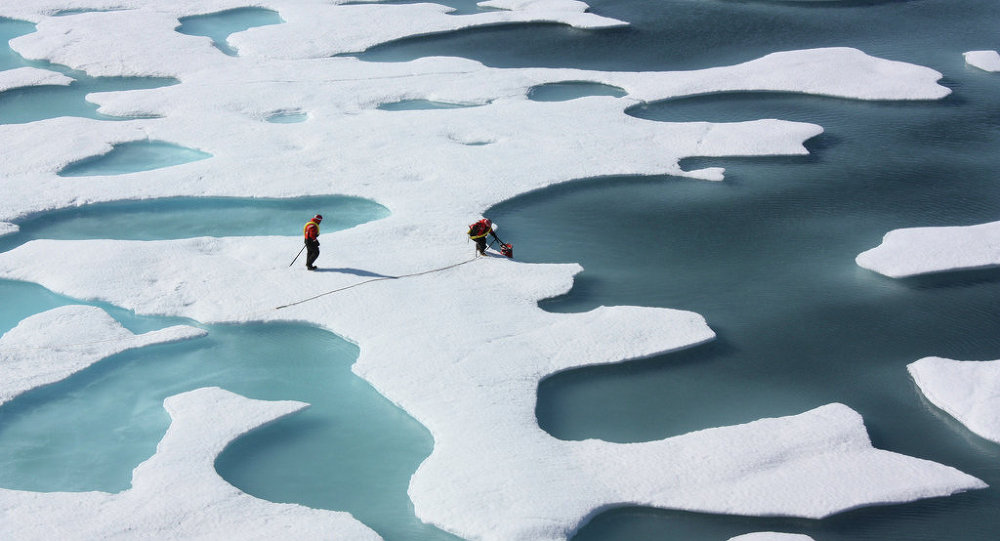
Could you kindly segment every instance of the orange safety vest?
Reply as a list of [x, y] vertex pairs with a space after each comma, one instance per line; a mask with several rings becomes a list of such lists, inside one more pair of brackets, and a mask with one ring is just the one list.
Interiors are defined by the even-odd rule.
[[314, 221], [309, 221], [304, 227], [303, 232], [306, 239], [314, 240], [318, 238], [319, 232], [319, 224]]
[[475, 239], [482, 238], [489, 234], [492, 230], [486, 219], [484, 219], [469, 226], [469, 230], [468, 234], [470, 238]]

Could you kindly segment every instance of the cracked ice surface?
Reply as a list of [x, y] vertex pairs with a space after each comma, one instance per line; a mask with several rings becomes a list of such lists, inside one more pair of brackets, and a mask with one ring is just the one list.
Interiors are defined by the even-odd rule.
[[949, 414], [975, 433], [994, 442], [1000, 443], [1000, 360], [988, 361], [960, 361], [935, 357], [927, 357], [908, 365], [908, 372], [929, 401]]
[[[819, 517], [860, 506], [938, 496], [983, 486], [979, 480], [945, 466], [872, 448], [859, 415], [837, 403], [792, 416], [702, 431], [650, 443], [560, 442], [539, 429], [533, 414], [538, 380], [561, 370], [646, 357], [712, 340], [714, 333], [697, 313], [655, 308], [604, 307], [580, 314], [552, 314], [537, 308], [538, 300], [568, 292], [578, 265], [529, 265], [493, 258], [472, 259], [463, 235], [468, 221], [496, 202], [556, 183], [595, 176], [668, 173], [720, 181], [722, 169], [682, 171], [677, 163], [684, 157], [805, 154], [803, 142], [823, 131], [816, 125], [774, 120], [733, 123], [659, 123], [625, 115], [630, 105], [688, 95], [751, 90], [798, 92], [857, 99], [938, 99], [948, 94], [935, 70], [839, 48], [775, 53], [743, 64], [680, 72], [602, 72], [566, 69], [496, 69], [458, 58], [427, 58], [405, 63], [373, 64], [331, 55], [410, 35], [502, 22], [554, 20], [586, 28], [620, 24], [580, 11], [580, 2], [502, 2], [511, 12], [453, 17], [434, 5], [348, 5], [315, 1], [268, 1], [286, 23], [256, 28], [229, 37], [242, 56], [223, 56], [206, 38], [175, 33], [178, 17], [248, 6], [251, 2], [222, 0], [86, 2], [0, 0], [0, 14], [36, 21], [39, 31], [13, 40], [13, 48], [29, 58], [46, 58], [95, 75], [156, 75], [176, 77], [180, 84], [155, 89], [90, 95], [106, 114], [147, 118], [113, 122], [65, 117], [0, 128], [0, 145], [6, 150], [0, 220], [11, 223], [31, 213], [99, 201], [176, 196], [239, 196], [284, 197], [334, 193], [372, 198], [391, 209], [391, 217], [323, 236], [326, 272], [300, 273], [286, 267], [300, 240], [287, 237], [201, 238], [160, 242], [35, 240], [0, 256], [0, 276], [37, 282], [75, 298], [97, 298], [140, 312], [184, 316], [206, 322], [266, 320], [312, 321], [361, 345], [354, 371], [432, 431], [435, 449], [414, 476], [409, 490], [419, 518], [472, 539], [564, 539], [592, 515], [613, 505], [639, 504], [709, 512]], [[116, 502], [117, 519], [139, 530], [159, 526], [128, 507], [139, 499], [170, 509], [193, 488], [174, 484], [149, 493], [138, 480], [133, 490], [119, 495], [43, 495], [19, 492], [3, 527], [18, 529], [44, 515], [53, 529], [75, 530], [81, 498]], [[153, 171], [67, 180], [56, 173], [68, 163], [107, 152], [116, 144], [152, 138], [208, 152], [213, 158]], [[322, 523], [336, 515], [294, 507], [269, 507], [220, 482], [208, 465], [198, 473], [231, 498], [219, 507], [224, 519], [252, 525], [263, 509], [293, 508], [297, 527], [324, 527], [350, 538], [354, 522]], [[535, 84], [585, 80], [624, 88], [630, 95], [538, 103], [525, 97]], [[135, 471], [162, 480], [195, 466], [158, 455]], [[377, 105], [417, 99], [479, 106], [448, 110], [383, 111]], [[237, 399], [218, 391], [179, 399], [223, 416]], [[395, 277], [441, 268], [439, 272], [372, 282], [278, 310], [274, 308], [363, 282], [352, 270]], [[209, 431], [194, 439], [165, 438], [161, 450], [232, 439]], [[261, 122], [276, 111], [308, 112], [308, 121], [287, 126]], [[61, 8], [130, 8], [49, 18]], [[401, 258], [385, 241], [421, 247]], [[52, 252], [64, 261], [57, 269], [43, 263]], [[185, 535], [206, 524], [184, 523]]]
[[64, 492], [42, 493], [0, 489], [0, 537], [25, 541], [59, 539], [75, 540], [156, 538], [161, 539], [331, 539], [376, 540], [379, 536], [345, 513], [311, 509], [299, 505], [270, 503], [245, 494], [221, 479], [214, 469], [215, 458], [230, 442], [248, 431], [300, 410], [308, 405], [292, 401], [272, 402], [248, 399], [218, 388], [203, 388], [167, 398], [163, 403], [171, 418], [171, 423], [154, 456], [134, 469], [131, 489], [115, 494], [99, 492]]
[[77, 305], [57, 308], [27, 318], [0, 338], [0, 405], [33, 388], [61, 380], [111, 355], [139, 347], [188, 339], [204, 335], [205, 331], [189, 326], [174, 326], [138, 335], [131, 333], [100, 308]]
[[858, 265], [893, 278], [899, 278], [929, 273], [993, 267], [1000, 266], [1000, 221], [970, 226], [931, 227], [909, 228], [894, 230], [885, 235], [880, 245], [858, 255], [856, 261]]

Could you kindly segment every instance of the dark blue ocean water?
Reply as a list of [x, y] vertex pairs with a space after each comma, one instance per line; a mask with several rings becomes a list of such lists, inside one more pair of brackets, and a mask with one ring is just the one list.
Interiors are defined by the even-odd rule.
[[[478, 58], [493, 65], [570, 65], [606, 69], [690, 69], [747, 60], [772, 51], [824, 46], [852, 46], [874, 55], [926, 65], [940, 71], [954, 95], [937, 103], [864, 103], [825, 98], [751, 93], [680, 99], [632, 108], [629, 114], [655, 121], [783, 119], [820, 123], [827, 131], [809, 142], [810, 157], [730, 160], [689, 160], [685, 167], [725, 166], [728, 180], [717, 184], [674, 178], [605, 178], [527, 195], [494, 207], [490, 216], [502, 225], [520, 260], [543, 262], [578, 261], [586, 268], [569, 294], [542, 304], [552, 311], [578, 311], [604, 304], [632, 304], [690, 309], [704, 315], [719, 337], [715, 343], [646, 361], [566, 372], [541, 383], [537, 411], [540, 425], [558, 438], [641, 441], [760, 418], [796, 413], [829, 402], [842, 402], [862, 413], [875, 446], [941, 462], [1000, 486], [1000, 445], [980, 439], [926, 402], [909, 379], [904, 366], [928, 354], [975, 361], [1000, 358], [1000, 269], [893, 281], [855, 266], [854, 256], [876, 245], [887, 231], [898, 227], [975, 224], [1000, 219], [1000, 77], [964, 65], [963, 52], [1000, 46], [1000, 4], [993, 2], [608, 2], [594, 2], [593, 11], [633, 22], [629, 29], [604, 33], [595, 47], [569, 32], [548, 47], [521, 47], [526, 33], [501, 55], [477, 49]], [[947, 498], [851, 511], [823, 520], [739, 518], [636, 508], [607, 511], [581, 530], [574, 540], [713, 540], [761, 530], [805, 533], [817, 540], [984, 540], [1000, 537], [1000, 491], [992, 488]], [[493, 31], [420, 43], [421, 53], [498, 36]]]
[[[687, 70], [737, 63], [780, 50], [849, 45], [874, 55], [929, 66], [941, 72], [953, 96], [937, 102], [875, 103], [786, 95], [732, 94], [647, 104], [628, 113], [651, 121], [783, 119], [820, 123], [827, 131], [809, 142], [809, 157], [730, 160], [691, 160], [685, 167], [726, 166], [727, 181], [712, 183], [669, 177], [596, 179], [552, 188], [503, 203], [490, 211], [523, 262], [581, 262], [585, 269], [568, 295], [542, 303], [550, 311], [580, 311], [604, 304], [629, 304], [689, 309], [703, 314], [720, 338], [709, 345], [640, 362], [570, 371], [541, 382], [537, 411], [540, 426], [557, 438], [641, 441], [770, 416], [794, 414], [828, 402], [842, 402], [862, 413], [875, 446], [951, 465], [1000, 487], [1000, 446], [973, 435], [924, 400], [906, 374], [905, 365], [927, 355], [980, 360], [1000, 358], [1000, 271], [965, 272], [907, 280], [890, 280], [855, 266], [854, 255], [875, 245], [893, 227], [960, 225], [1000, 220], [1000, 77], [964, 65], [963, 51], [1000, 48], [1000, 2], [952, 0], [785, 2], [708, 0], [594, 0], [590, 11], [630, 22], [629, 28], [586, 32], [556, 25], [498, 27], [404, 40], [357, 55], [374, 62], [453, 54], [504, 67], [548, 66], [611, 70]], [[405, 490], [408, 477], [431, 448], [430, 434], [349, 373], [356, 349], [327, 333], [299, 325], [211, 326], [207, 338], [124, 353], [66, 382], [31, 393], [0, 410], [0, 458], [7, 473], [0, 484], [43, 490], [122, 490], [132, 467], [150, 454], [166, 425], [161, 397], [198, 385], [219, 384], [253, 397], [305, 399], [315, 407], [235, 442], [216, 465], [230, 482], [262, 498], [350, 511], [391, 541], [449, 539], [446, 534], [415, 521]], [[603, 512], [577, 534], [576, 541], [639, 540], [715, 541], [760, 529], [804, 533], [819, 541], [876, 540], [992, 541], [1000, 536], [1000, 491], [992, 488], [947, 498], [851, 511], [823, 520], [731, 517], [637, 508]], [[244, 213], [239, 202], [164, 201], [160, 206], [121, 204], [42, 217], [0, 250], [32, 238], [103, 237], [140, 213], [157, 216], [149, 238], [176, 238], [206, 233], [174, 230], [170, 223], [208, 223]], [[84, 88], [29, 90], [0, 94], [0, 122], [24, 122], [54, 114], [95, 115], [83, 100]], [[0, 281], [0, 333], [32, 314], [73, 301], [28, 284]], [[189, 21], [189, 30], [222, 42], [248, 21]], [[178, 321], [143, 318], [106, 306], [127, 327], [140, 333]], [[539, 88], [533, 99], [568, 99], [588, 88]], [[31, 31], [31, 25], [0, 20], [4, 40]], [[258, 211], [286, 216], [310, 212], [316, 202]], [[246, 224], [247, 234], [281, 234], [285, 225], [270, 221], [262, 228]], [[5, 104], [5, 100], [43, 100], [42, 90], [60, 93], [50, 108], [42, 101]], [[25, 64], [0, 50], [0, 69]], [[116, 85], [124, 81], [79, 79], [83, 85]], [[377, 209], [361, 209], [357, 222], [379, 217]], [[474, 11], [468, 0], [455, 0], [464, 13]], [[155, 86], [166, 82], [144, 80], [123, 83]], [[617, 95], [613, 89], [589, 89], [594, 94]]]

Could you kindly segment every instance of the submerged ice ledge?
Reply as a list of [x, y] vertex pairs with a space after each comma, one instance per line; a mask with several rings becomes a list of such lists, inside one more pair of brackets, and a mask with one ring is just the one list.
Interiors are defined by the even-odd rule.
[[0, 337], [0, 406], [22, 393], [37, 387], [58, 381], [86, 368], [104, 358], [120, 352], [149, 345], [188, 339], [205, 335], [204, 330], [187, 326], [175, 326], [135, 336], [100, 308], [78, 305], [72, 305], [54, 309], [28, 318]]
[[164, 405], [171, 417], [170, 427], [159, 444], [155, 455], [134, 469], [131, 489], [115, 494], [100, 492], [59, 492], [43, 493], [0, 489], [0, 538], [23, 541], [60, 539], [86, 541], [117, 538], [204, 539], [328, 539], [379, 540], [379, 536], [346, 513], [312, 509], [298, 505], [270, 503], [245, 494], [220, 478], [213, 467], [216, 457], [231, 441], [251, 430], [303, 409], [307, 404], [291, 401], [269, 402], [245, 398], [217, 388], [204, 388], [166, 398]]

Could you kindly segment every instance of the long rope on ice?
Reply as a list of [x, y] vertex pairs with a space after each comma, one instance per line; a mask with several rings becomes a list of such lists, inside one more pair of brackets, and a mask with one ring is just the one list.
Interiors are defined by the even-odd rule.
[[320, 298], [324, 296], [356, 287], [372, 282], [384, 280], [392, 280], [429, 274], [446, 270], [464, 265], [475, 261], [479, 257], [474, 258], [447, 266], [435, 269], [396, 276], [389, 276], [377, 277], [329, 291], [299, 301], [276, 307], [275, 310], [279, 310], [285, 308], [297, 305]]
[[[464, 265], [476, 261], [478, 256], [471, 259], [434, 269], [396, 276], [383, 276], [370, 279], [332, 290], [301, 300], [256, 313], [256, 315], [273, 310], [278, 310], [298, 305], [335, 293], [376, 281], [387, 280], [393, 280], [424, 275], [439, 272]], [[34, 350], [57, 349], [88, 346], [105, 343], [137, 339], [138, 337], [169, 330], [165, 328], [151, 331], [142, 335], [137, 335], [104, 339], [68, 344], [51, 344], [43, 346], [16, 345], [4, 346], [3, 350]]]

